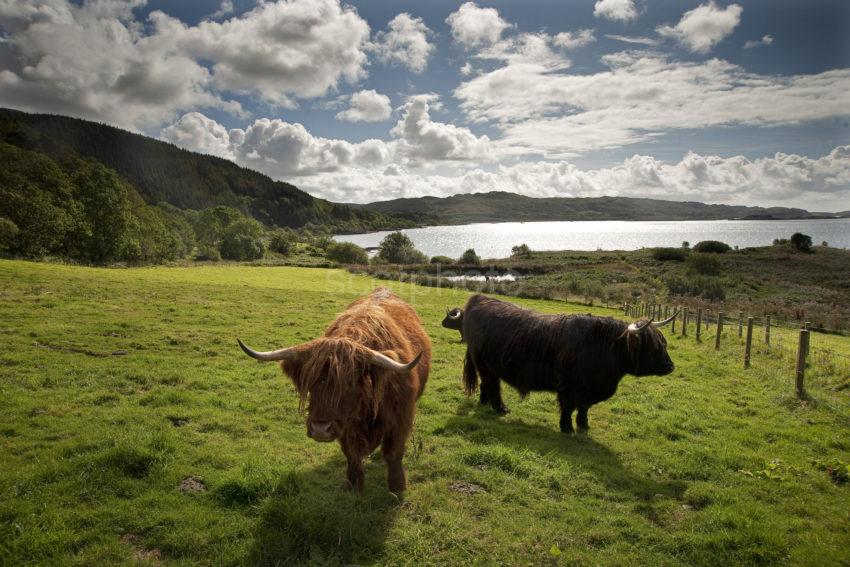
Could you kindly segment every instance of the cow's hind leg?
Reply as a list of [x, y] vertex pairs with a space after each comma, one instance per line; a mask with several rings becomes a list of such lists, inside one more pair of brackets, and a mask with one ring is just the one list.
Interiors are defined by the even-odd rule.
[[[481, 376], [481, 385], [482, 397], [481, 404], [489, 403], [494, 410], [501, 415], [507, 414], [509, 410], [504, 404], [501, 395], [501, 380], [483, 367], [479, 367], [479, 372]], [[483, 398], [486, 391], [486, 400]]]
[[574, 433], [572, 422], [572, 413], [576, 408], [576, 404], [566, 392], [558, 392], [558, 401], [561, 409], [560, 424], [560, 430], [565, 433]]
[[576, 424], [577, 428], [581, 431], [585, 431], [589, 430], [588, 419], [588, 411], [590, 406], [584, 405], [579, 405], [576, 417]]

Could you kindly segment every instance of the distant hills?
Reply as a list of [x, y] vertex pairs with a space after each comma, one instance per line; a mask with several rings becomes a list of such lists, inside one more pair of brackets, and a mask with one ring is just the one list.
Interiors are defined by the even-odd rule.
[[79, 158], [91, 159], [113, 171], [134, 188], [145, 202], [151, 205], [167, 203], [183, 210], [199, 210], [218, 205], [235, 207], [266, 225], [297, 228], [307, 225], [320, 226], [334, 232], [364, 232], [427, 225], [452, 225], [483, 222], [590, 220], [703, 220], [726, 219], [793, 219], [850, 217], [850, 211], [839, 213], [812, 213], [803, 209], [775, 207], [768, 208], [724, 205], [619, 197], [579, 198], [533, 198], [506, 192], [455, 195], [447, 198], [429, 197], [400, 199], [363, 204], [340, 204], [317, 198], [286, 182], [278, 181], [220, 158], [184, 150], [171, 144], [95, 122], [57, 115], [33, 114], [0, 108], [0, 142], [46, 156], [58, 164]]
[[697, 202], [680, 202], [639, 198], [616, 197], [580, 198], [534, 198], [506, 192], [491, 192], [487, 193], [463, 194], [444, 198], [430, 197], [397, 199], [353, 206], [371, 211], [404, 218], [419, 224], [438, 225], [453, 225], [475, 223], [553, 221], [619, 220], [643, 221], [660, 220], [774, 219], [778, 220], [847, 217], [850, 213], [812, 213], [803, 209], [776, 207], [756, 207], [706, 204]]
[[351, 207], [316, 198], [288, 183], [273, 180], [263, 174], [239, 166], [227, 160], [184, 150], [171, 144], [102, 124], [58, 115], [31, 114], [0, 108], [0, 142], [42, 154], [59, 164], [78, 157], [89, 158], [111, 169], [132, 186], [148, 204], [168, 203], [178, 208], [199, 210], [218, 205], [230, 206], [249, 214], [266, 225], [299, 228], [309, 223], [322, 226], [336, 232], [358, 232], [411, 226], [415, 223], [364, 209]]

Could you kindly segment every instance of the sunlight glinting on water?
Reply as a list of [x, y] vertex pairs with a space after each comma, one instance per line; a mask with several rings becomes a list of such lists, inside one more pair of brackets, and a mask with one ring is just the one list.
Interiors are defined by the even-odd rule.
[[[850, 219], [828, 219], [822, 220], [754, 221], [750, 220], [690, 221], [598, 221], [502, 223], [485, 223], [455, 226], [437, 226], [404, 230], [417, 248], [429, 256], [440, 255], [459, 257], [467, 248], [474, 248], [481, 258], [500, 258], [509, 256], [513, 246], [524, 243], [534, 250], [630, 250], [658, 246], [676, 247], [687, 241], [692, 245], [703, 240], [718, 240], [733, 246], [745, 247], [770, 245], [775, 238], [789, 238], [795, 231], [810, 235], [814, 244], [818, 245], [825, 241], [832, 247], [850, 248]], [[335, 240], [353, 242], [364, 247], [376, 247], [389, 232], [384, 231], [375, 233], [336, 236]]]

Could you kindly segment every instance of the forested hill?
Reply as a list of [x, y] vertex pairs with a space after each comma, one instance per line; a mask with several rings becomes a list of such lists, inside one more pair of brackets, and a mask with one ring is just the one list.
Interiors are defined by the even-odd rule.
[[401, 217], [423, 224], [447, 225], [483, 222], [596, 220], [702, 220], [751, 218], [756, 219], [790, 219], [826, 217], [833, 217], [838, 215], [825, 213], [811, 213], [802, 209], [775, 207], [770, 208], [706, 204], [697, 202], [679, 202], [637, 198], [615, 197], [583, 198], [533, 198], [506, 192], [455, 195], [447, 198], [429, 197], [401, 199], [357, 205], [368, 210]]
[[298, 227], [311, 223], [336, 231], [363, 231], [407, 226], [411, 223], [369, 211], [315, 198], [290, 184], [273, 180], [263, 174], [244, 168], [224, 159], [183, 150], [171, 144], [94, 122], [57, 115], [31, 114], [0, 108], [0, 142], [44, 154], [59, 163], [78, 156], [92, 159], [113, 170], [134, 187], [145, 201], [152, 205], [165, 202], [182, 209], [202, 210], [215, 205], [225, 205], [239, 209], [267, 225]]

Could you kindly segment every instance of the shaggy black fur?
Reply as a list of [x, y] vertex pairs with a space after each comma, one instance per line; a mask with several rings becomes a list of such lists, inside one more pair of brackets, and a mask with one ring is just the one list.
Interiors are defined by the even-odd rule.
[[573, 432], [572, 412], [578, 410], [576, 421], [578, 428], [588, 430], [587, 414], [589, 407], [612, 397], [625, 373], [640, 376], [670, 374], [675, 368], [666, 350], [666, 340], [658, 330], [648, 325], [636, 333], [629, 333], [627, 323], [615, 319], [580, 315], [546, 315], [520, 308], [512, 304], [476, 294], [469, 299], [463, 311], [463, 335], [468, 345], [464, 366], [464, 385], [468, 396], [475, 392], [481, 376], [480, 403], [491, 405], [498, 413], [508, 412], [501, 399], [500, 380], [507, 382], [524, 396], [531, 391], [556, 391], [561, 409], [560, 427], [563, 432]]

